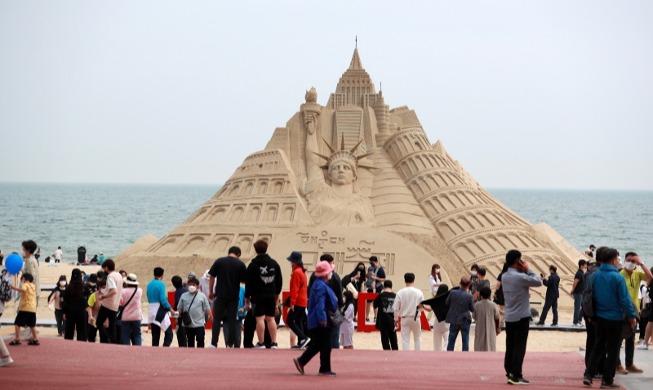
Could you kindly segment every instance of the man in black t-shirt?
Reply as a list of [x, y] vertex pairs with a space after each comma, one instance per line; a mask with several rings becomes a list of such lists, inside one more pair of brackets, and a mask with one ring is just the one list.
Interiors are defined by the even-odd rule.
[[210, 278], [209, 283], [209, 300], [213, 300], [214, 310], [214, 318], [212, 326], [212, 332], [211, 345], [217, 348], [220, 332], [222, 320], [226, 317], [225, 325], [228, 338], [226, 342], [227, 347], [233, 348], [237, 346], [236, 340], [240, 330], [238, 327], [238, 307], [240, 288], [240, 282], [244, 283], [246, 279], [246, 268], [244, 263], [240, 259], [241, 251], [239, 247], [233, 245], [228, 252], [228, 256], [217, 259], [212, 266], [209, 271]]
[[581, 258], [578, 262], [578, 270], [575, 275], [573, 284], [572, 289], [572, 294], [574, 301], [573, 324], [575, 326], [582, 326], [581, 322], [582, 320], [581, 305], [582, 301], [583, 293], [585, 289], [585, 272], [587, 269], [587, 261]]
[[245, 292], [246, 308], [251, 300], [253, 304], [253, 313], [256, 320], [256, 330], [258, 342], [254, 347], [259, 349], [266, 348], [264, 341], [265, 324], [267, 323], [271, 341], [271, 349], [277, 349], [278, 347], [276, 338], [277, 334], [277, 326], [275, 320], [275, 316], [279, 314], [278, 303], [283, 284], [283, 278], [279, 264], [266, 253], [268, 246], [267, 241], [259, 240], [254, 243], [254, 246], [257, 256], [252, 259], [251, 263], [247, 266]]
[[374, 309], [377, 310], [376, 327], [380, 332], [382, 346], [384, 350], [398, 350], [398, 345], [394, 317], [394, 313], [393, 306], [396, 295], [392, 290], [393, 285], [391, 280], [385, 280], [383, 283], [384, 288], [381, 293], [377, 296], [373, 302]]

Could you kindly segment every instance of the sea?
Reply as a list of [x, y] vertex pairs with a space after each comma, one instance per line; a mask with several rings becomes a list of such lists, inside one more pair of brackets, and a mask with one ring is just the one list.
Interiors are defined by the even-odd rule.
[[[32, 184], [0, 183], [0, 248], [6, 256], [13, 251], [20, 252], [22, 240], [34, 239], [41, 249], [43, 258], [50, 256], [60, 245], [64, 253], [64, 261], [76, 259], [77, 246], [84, 245], [89, 255], [103, 253], [108, 257], [115, 256], [143, 236], [150, 234], [160, 238], [185, 220], [220, 189], [220, 185], [139, 185], [117, 184]], [[533, 224], [544, 222], [552, 227], [582, 252], [590, 245], [616, 247], [623, 255], [628, 251], [636, 251], [644, 262], [653, 266], [653, 192], [574, 190], [489, 189], [491, 193], [504, 204]]]

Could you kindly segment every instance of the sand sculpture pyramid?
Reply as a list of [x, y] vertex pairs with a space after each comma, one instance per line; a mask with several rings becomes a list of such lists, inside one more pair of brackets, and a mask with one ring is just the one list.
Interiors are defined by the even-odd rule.
[[499, 274], [507, 251], [514, 248], [521, 250], [537, 272], [547, 273], [549, 264], [556, 264], [562, 280], [561, 289], [569, 292], [580, 253], [549, 227], [543, 224], [534, 226], [506, 207], [480, 186], [444, 148], [441, 142], [431, 144], [414, 111], [405, 106], [390, 109], [365, 70], [356, 48], [350, 64], [325, 105], [319, 105], [314, 88], [306, 92], [305, 100], [284, 127], [276, 128], [265, 149], [248, 156], [219, 191], [183, 223], [143, 251], [127, 250], [121, 258], [126, 267], [141, 268], [148, 274], [156, 263], [187, 273], [189, 263], [199, 272], [233, 245], [241, 247], [245, 261], [254, 256], [252, 243], [261, 238], [270, 242], [269, 253], [280, 261], [286, 275], [291, 272], [285, 259], [292, 250], [300, 250], [310, 271], [323, 252], [334, 254], [339, 274], [350, 273], [358, 262], [377, 255], [390, 278], [401, 286], [403, 272], [415, 272], [418, 287], [428, 290], [427, 279], [432, 263], [439, 263], [455, 283], [475, 263], [487, 268], [491, 280]]

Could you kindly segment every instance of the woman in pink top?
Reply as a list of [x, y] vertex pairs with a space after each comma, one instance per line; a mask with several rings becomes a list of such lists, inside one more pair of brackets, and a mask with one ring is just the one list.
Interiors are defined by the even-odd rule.
[[138, 346], [142, 344], [141, 328], [142, 314], [141, 302], [142, 294], [142, 289], [138, 287], [139, 283], [135, 274], [128, 274], [124, 282], [124, 287], [121, 292], [120, 307], [117, 318], [121, 320], [121, 338], [122, 344]]

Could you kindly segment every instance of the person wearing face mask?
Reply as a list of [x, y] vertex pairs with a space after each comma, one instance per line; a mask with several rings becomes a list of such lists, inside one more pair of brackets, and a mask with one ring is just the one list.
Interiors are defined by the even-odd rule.
[[553, 313], [553, 321], [551, 326], [557, 326], [558, 322], [558, 311], [557, 306], [559, 295], [559, 287], [560, 279], [557, 273], [557, 267], [554, 265], [550, 265], [549, 269], [550, 275], [547, 279], [544, 274], [540, 275], [542, 279], [543, 285], [547, 287], [545, 298], [545, 303], [539, 320], [537, 325], [542, 326], [544, 325], [549, 310], [552, 309]]
[[[637, 313], [628, 293], [627, 284], [623, 276], [618, 273], [617, 266], [619, 262], [619, 254], [614, 248], [601, 248], [597, 251], [597, 261], [602, 262], [600, 268], [590, 276], [587, 282], [592, 288], [592, 293], [594, 304], [594, 317], [592, 321], [595, 323], [595, 343], [587, 365], [587, 369], [584, 375], [583, 384], [587, 386], [592, 386], [593, 379], [599, 370], [603, 369], [601, 388], [619, 388], [618, 384], [614, 383], [615, 369], [618, 360], [621, 341], [621, 337], [625, 314], [631, 327], [636, 327]], [[605, 356], [605, 364], [601, 368], [599, 361]]]
[[[639, 298], [639, 287], [642, 281], [647, 283], [653, 279], [653, 275], [648, 267], [640, 260], [638, 255], [634, 252], [628, 252], [625, 256], [625, 260], [623, 267], [620, 273], [625, 280], [629, 296], [634, 308], [639, 316], [641, 310]], [[617, 366], [616, 371], [620, 373], [641, 373], [644, 371], [635, 365], [634, 366], [635, 333], [624, 339], [625, 361], [625, 369], [622, 365], [620, 360]], [[642, 269], [635, 269], [640, 266]]]
[[469, 292], [473, 295], [474, 295], [478, 288], [479, 279], [478, 276], [478, 271], [480, 268], [477, 264], [473, 264], [470, 269], [471, 269], [470, 276], [470, 285]]
[[188, 280], [188, 291], [181, 296], [177, 308], [180, 314], [178, 318], [183, 319], [182, 313], [186, 313], [190, 316], [191, 324], [182, 324], [185, 328], [187, 340], [187, 344], [189, 348], [194, 348], [196, 343], [198, 348], [204, 348], [205, 344], [205, 318], [213, 319], [210, 305], [208, 299], [204, 293], [200, 291], [198, 287], [200, 283], [197, 278], [192, 278]]
[[317, 265], [314, 274], [316, 278], [310, 289], [308, 307], [308, 317], [307, 322], [309, 330], [309, 337], [312, 339], [307, 348], [301, 356], [293, 359], [296, 369], [303, 375], [305, 366], [319, 351], [320, 355], [320, 366], [318, 375], [323, 376], [334, 376], [337, 374], [331, 370], [331, 330], [332, 326], [329, 322], [328, 317], [328, 312], [335, 312], [338, 308], [338, 301], [336, 296], [329, 284], [333, 274], [333, 267], [328, 261], [320, 261]]
[[582, 316], [581, 307], [583, 292], [585, 288], [584, 277], [586, 271], [588, 266], [588, 262], [584, 259], [580, 259], [578, 262], [578, 269], [574, 277], [574, 281], [571, 289], [571, 293], [573, 297], [574, 301], [573, 326], [582, 326]]
[[61, 275], [55, 288], [48, 298], [48, 304], [52, 303], [54, 307], [55, 316], [58, 334], [59, 338], [60, 337], [64, 336], [65, 323], [63, 310], [62, 309], [62, 301], [63, 295], [67, 285], [67, 279], [65, 275]]
[[432, 265], [431, 273], [429, 276], [429, 283], [432, 296], [436, 296], [439, 287], [443, 282], [440, 270], [441, 270], [440, 265], [436, 263]]

